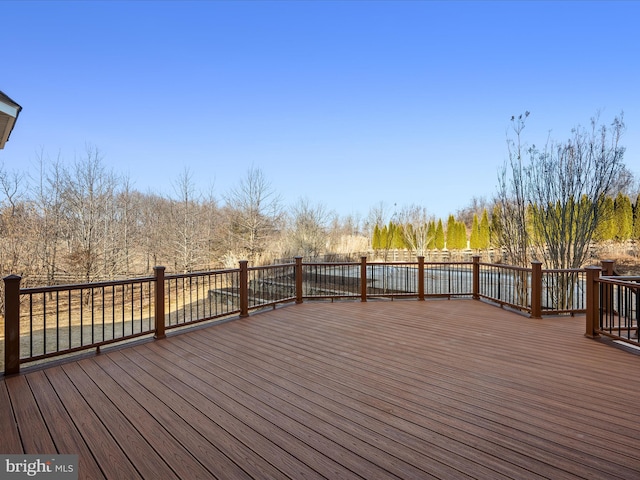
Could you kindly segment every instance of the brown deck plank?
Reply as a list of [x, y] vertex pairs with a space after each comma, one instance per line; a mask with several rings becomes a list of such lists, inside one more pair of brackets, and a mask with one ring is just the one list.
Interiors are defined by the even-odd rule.
[[[170, 408], [171, 398], [175, 393], [164, 385], [154, 382], [147, 372], [132, 362], [121, 352], [117, 351], [107, 355], [96, 357], [95, 361], [114, 379], [156, 418], [159, 422], [165, 426], [178, 441], [208, 469], [212, 476], [227, 480], [246, 480], [251, 478], [245, 471], [216, 448], [215, 441], [220, 439], [221, 435], [219, 430], [211, 431], [204, 428], [207, 419], [204, 415], [195, 413], [191, 409], [178, 408], [174, 410]], [[263, 469], [256, 471], [261, 477], [277, 478], [273, 471]], [[207, 437], [212, 437], [213, 444]], [[246, 455], [239, 459], [247, 459]]]
[[[47, 377], [62, 402], [72, 418], [76, 427], [89, 447], [93, 456], [100, 466], [106, 478], [119, 479], [133, 479], [142, 478], [118, 444], [111, 435], [108, 429], [99, 419], [78, 390], [60, 367], [50, 367], [45, 372]], [[86, 471], [80, 468], [79, 473], [80, 478], [91, 479]], [[86, 457], [80, 456], [80, 466], [89, 461]]]
[[26, 376], [35, 398], [39, 406], [45, 422], [55, 443], [58, 454], [77, 454], [81, 462], [78, 468], [83, 471], [87, 478], [96, 479], [105, 478], [103, 473], [81, 435], [78, 431], [64, 406], [57, 395], [55, 390], [46, 378], [44, 371], [35, 371]]
[[[457, 457], [451, 452], [456, 451], [459, 457], [473, 458], [475, 451], [471, 448], [473, 439], [467, 444], [462, 444], [458, 445], [452, 444], [446, 436], [433, 436], [432, 425], [425, 433], [414, 428], [419, 419], [412, 418], [410, 422], [404, 422], [406, 427], [414, 434], [420, 436], [431, 435], [431, 440], [432, 444], [428, 449], [432, 451], [440, 445], [445, 445], [453, 450], [448, 452], [449, 463]], [[391, 406], [385, 410], [394, 412], [393, 427], [397, 427], [402, 421], [397, 416], [397, 411], [400, 407], [396, 404]], [[533, 479], [536, 475], [534, 471], [543, 469], [544, 465], [539, 463], [535, 463], [529, 467], [530, 469], [528, 475]], [[315, 380], [311, 379], [310, 387], [313, 388], [313, 381], [321, 382], [322, 368], [311, 374], [316, 376]], [[358, 382], [358, 379], [354, 377], [351, 381], [347, 380], [337, 388], [344, 390], [348, 383]], [[495, 471], [491, 472], [486, 472], [489, 478], [498, 478], [499, 474]], [[492, 462], [488, 456], [484, 455], [483, 461], [490, 466]], [[291, 379], [291, 368], [287, 368], [285, 376], [287, 379]], [[358, 413], [351, 412], [341, 414], [351, 418]], [[464, 462], [465, 458], [459, 458], [456, 467], [460, 469], [460, 462]], [[376, 409], [371, 409], [366, 413], [369, 415], [375, 415]], [[483, 469], [479, 464], [474, 465], [476, 471], [482, 471]], [[461, 431], [465, 429], [466, 424], [457, 425]], [[509, 469], [504, 474], [511, 474], [515, 473]], [[367, 420], [370, 429], [373, 421]], [[376, 395], [375, 388], [369, 395]], [[470, 462], [466, 462], [467, 469], [471, 466]], [[491, 455], [501, 452], [490, 451]], [[360, 411], [364, 411], [361, 406]], [[525, 473], [520, 470], [520, 474]], [[252, 345], [252, 351], [255, 346]], [[265, 358], [269, 358], [268, 354]], [[324, 390], [325, 395], [327, 390]]]
[[[367, 394], [368, 399], [363, 399], [361, 394], [354, 393], [350, 396], [341, 392], [356, 392], [349, 384], [354, 382], [323, 378], [322, 366], [317, 370], [302, 369], [286, 362], [279, 364], [274, 358], [278, 352], [261, 351], [273, 357], [266, 365], [264, 359], [246, 362], [236, 361], [233, 356], [225, 358], [236, 368], [245, 368], [248, 375], [257, 374], [275, 385], [274, 394], [281, 393], [282, 398], [292, 403], [303, 404], [302, 398], [308, 399], [311, 403], [306, 403], [307, 407], [317, 415], [321, 415], [326, 422], [339, 424], [343, 427], [350, 420], [361, 427], [374, 431], [379, 436], [367, 438], [408, 462], [417, 461], [421, 465], [427, 465], [431, 475], [453, 475], [451, 471], [447, 472], [446, 467], [437, 470], [438, 463], [457, 470], [473, 470], [490, 478], [499, 478], [503, 474], [509, 477], [517, 473], [521, 475], [527, 474], [531, 478], [536, 478], [537, 474], [512, 465], [505, 465], [489, 455], [478, 452], [468, 445], [451, 442], [450, 438], [436, 432], [426, 424], [421, 426], [416, 419], [406, 420], [399, 414], [397, 403], [383, 406], [378, 402], [373, 406], [367, 404], [367, 400], [375, 398], [375, 390]], [[239, 347], [220, 344], [211, 338], [212, 346], [216, 348], [212, 354], [224, 358], [224, 352]], [[260, 351], [260, 347], [247, 341], [246, 346], [250, 346], [252, 351]], [[291, 397], [287, 391], [294, 393], [300, 397]]]
[[[101, 368], [94, 359], [88, 359], [78, 363], [84, 372], [93, 380], [103, 393], [121, 413], [122, 417], [127, 419], [131, 424], [147, 441], [156, 452], [171, 468], [178, 478], [206, 478], [212, 476], [212, 472], [204, 468], [178, 440], [173, 436], [155, 419], [151, 413], [140, 404], [139, 400], [150, 408], [150, 403], [144, 403], [148, 397], [137, 399], [131, 395], [139, 392], [133, 388], [124, 390], [110, 374]], [[168, 426], [174, 430], [178, 429], [173, 423]]]
[[142, 477], [147, 478], [153, 477], [167, 479], [178, 479], [179, 477], [149, 443], [151, 439], [147, 439], [128, 421], [120, 410], [109, 400], [105, 397], [103, 393], [82, 368], [80, 364], [89, 360], [82, 360], [78, 362], [65, 364], [62, 368], [98, 417], [104, 425], [108, 427], [110, 433], [118, 443]]
[[[216, 386], [206, 381], [207, 374], [193, 364], [185, 362], [183, 358], [190, 352], [182, 351], [180, 355], [176, 355], [160, 344], [151, 344], [147, 347], [156, 354], [153, 358], [169, 372], [181, 376], [195, 390], [212, 399], [215, 404], [230, 412], [249, 427], [266, 436], [271, 436], [282, 432], [280, 443], [284, 451], [292, 451], [296, 455], [303, 455], [304, 462], [311, 470], [319, 472], [327, 478], [347, 478], [355, 476], [348, 469], [353, 467], [364, 472], [364, 478], [387, 478], [390, 474], [361, 459], [354, 459], [346, 449], [327, 440], [308, 426], [293, 420], [260, 401], [247, 400], [243, 392], [221, 382]], [[330, 449], [337, 456], [318, 455], [313, 449]], [[312, 447], [308, 444], [314, 440], [318, 441]], [[187, 378], [183, 373], [187, 371], [191, 375]], [[349, 465], [343, 466], [340, 459]]]
[[[334, 424], [325, 422], [314, 414], [299, 407], [303, 400], [299, 398], [292, 402], [283, 401], [270, 392], [271, 388], [268, 383], [253, 384], [243, 378], [248, 372], [225, 370], [220, 362], [213, 363], [202, 360], [195, 350], [190, 350], [186, 344], [181, 350], [190, 354], [181, 356], [184, 367], [188, 367], [193, 374], [204, 373], [199, 377], [204, 381], [211, 377], [207, 372], [221, 380], [227, 394], [249, 405], [263, 416], [294, 435], [300, 435], [301, 440], [309, 442], [328, 458], [334, 458], [346, 467], [367, 478], [383, 478], [389, 475], [389, 472], [402, 478], [426, 478], [426, 473], [405, 462], [399, 462], [397, 458], [385, 451], [372, 445], [345, 431], [336, 428]], [[362, 458], [354, 462], [353, 453]], [[179, 364], [181, 360], [177, 358], [170, 359]], [[287, 412], [284, 421], [280, 412]], [[306, 436], [302, 437], [301, 432], [306, 432]], [[258, 408], [258, 402], [263, 403]], [[449, 471], [449, 476], [455, 472]], [[168, 359], [171, 353], [167, 352]]]
[[[58, 451], [84, 447], [80, 460], [92, 458], [106, 478], [212, 477], [225, 478], [331, 478], [621, 479], [640, 478], [640, 425], [637, 421], [640, 386], [634, 379], [640, 356], [584, 337], [584, 317], [531, 319], [473, 300], [415, 301], [326, 302], [308, 302], [253, 314], [247, 318], [183, 333], [173, 333], [166, 339], [105, 352], [98, 356], [0, 380], [0, 404], [7, 411], [0, 420], [10, 429], [14, 418], [18, 425], [0, 444], [20, 452], [24, 443], [38, 449], [34, 432], [45, 432]], [[81, 478], [92, 478], [89, 472], [81, 470]]]
[[[173, 385], [175, 389], [172, 395], [167, 395], [173, 408], [191, 409], [199, 418], [199, 429], [203, 425], [215, 428], [216, 434], [210, 436], [219, 448], [249, 471], [256, 478], [280, 478], [283, 474], [290, 478], [316, 478], [320, 475], [292, 454], [306, 460], [307, 450], [294, 448], [296, 445], [293, 438], [267, 422], [261, 422], [257, 419], [252, 428], [218, 405], [222, 396], [211, 397], [206, 395], [189, 385], [189, 378], [185, 379], [187, 383], [179, 381], [172, 373], [167, 371], [161, 358], [157, 359], [148, 352], [126, 350], [125, 354], [161, 382], [167, 385]], [[327, 478], [348, 478], [350, 473], [340, 469], [328, 462], [326, 466], [322, 465], [331, 475]], [[184, 377], [186, 372], [177, 371], [177, 376]], [[278, 458], [275, 466], [268, 462]], [[151, 363], [150, 358], [154, 358], [158, 364]], [[291, 451], [286, 450], [283, 446], [289, 447]]]
[[[486, 389], [487, 385], [486, 380], [487, 379], [483, 377], [482, 388]], [[493, 401], [496, 402], [502, 402], [504, 398], [500, 398], [499, 396]], [[357, 363], [361, 365], [366, 363], [367, 362], [363, 362], [359, 359], [358, 358]], [[466, 374], [459, 377], [464, 378], [468, 380], [468, 376], [465, 376]], [[584, 424], [584, 417], [582, 417], [581, 422], [581, 424]], [[630, 391], [629, 393], [628, 391], [626, 399], [628, 401], [629, 396]], [[391, 364], [396, 365], [396, 362], [386, 362]], [[477, 365], [474, 361], [474, 368], [477, 368]], [[480, 388], [476, 391], [481, 392]], [[549, 365], [548, 370], [552, 367], [550, 366]], [[634, 431], [637, 433], [637, 430]], [[523, 397], [521, 398], [525, 398], [527, 397]], [[295, 340], [296, 339], [292, 340], [295, 341]], [[533, 405], [533, 404], [534, 403], [530, 404]], [[465, 392], [460, 392], [463, 393]]]
[[[527, 441], [534, 448], [543, 448], [539, 453], [540, 460], [546, 461], [550, 455], [552, 456], [560, 453], [572, 458], [574, 464], [567, 467], [572, 471], [580, 473], [582, 467], [582, 463], [591, 463], [595, 469], [600, 461], [596, 458], [592, 458], [592, 452], [586, 447], [582, 447], [582, 443], [574, 442], [576, 445], [575, 449], [563, 450], [562, 442], [554, 444], [547, 436], [546, 432], [542, 432], [540, 437], [531, 436], [531, 432], [527, 432], [528, 436]], [[605, 453], [610, 460], [611, 456], [621, 463], [625, 463], [632, 468], [637, 465], [637, 460], [620, 455], [616, 457], [617, 453], [610, 450]], [[508, 436], [514, 432], [519, 433], [511, 426], [506, 426], [502, 427], [499, 425], [493, 427], [493, 431]], [[305, 341], [305, 338], [293, 338], [289, 335], [288, 340], [294, 345], [299, 345]], [[360, 370], [366, 362], [366, 359], [359, 358], [355, 360]], [[460, 412], [448, 413], [449, 417], [443, 418], [456, 418], [460, 416]], [[315, 344], [313, 354], [317, 354], [321, 358], [323, 353], [316, 353], [321, 349]], [[385, 363], [397, 364], [397, 360], [393, 362], [382, 361], [378, 367], [382, 369]], [[636, 470], [631, 471], [622, 472], [623, 476], [627, 476], [631, 474], [635, 474]], [[309, 336], [315, 340], [319, 337], [320, 333], [316, 332]], [[402, 389], [403, 385], [395, 385], [391, 391], [395, 390]], [[523, 441], [522, 434], [515, 439], [519, 442]], [[482, 425], [482, 429], [489, 428], [491, 431], [491, 425]], [[248, 332], [244, 332], [243, 340], [251, 334]], [[394, 372], [394, 378], [403, 373], [401, 372]], [[437, 405], [443, 403], [437, 399], [433, 403]], [[563, 457], [559, 457], [558, 461], [562, 462], [566, 461]], [[371, 390], [370, 395], [376, 395], [376, 391]], [[473, 431], [472, 427], [468, 426], [464, 429]], [[260, 332], [252, 332], [250, 333], [260, 335]], [[372, 379], [371, 374], [365, 378]], [[262, 335], [266, 338], [271, 338], [267, 335]], [[276, 348], [282, 348], [280, 344]], [[321, 370], [317, 372], [321, 376]], [[530, 450], [525, 453], [531, 454]], [[481, 429], [478, 433], [482, 433]], [[566, 437], [563, 441], [567, 441]], [[374, 360], [369, 359], [370, 362]]]
[[[459, 457], [441, 447], [448, 441], [446, 437], [431, 435], [428, 442], [419, 437], [423, 432], [417, 432], [412, 423], [405, 431], [399, 429], [400, 420], [397, 416], [371, 408], [362, 409], [362, 403], [352, 401], [349, 397], [332, 394], [331, 388], [317, 376], [306, 377], [296, 373], [296, 367], [285, 363], [286, 367], [280, 371], [276, 361], [265, 362], [262, 356], [262, 361], [238, 360], [230, 353], [242, 345], [224, 345], [215, 341], [215, 347], [211, 354], [231, 364], [232, 368], [228, 374], [241, 375], [247, 380], [245, 387], [253, 385], [260, 388], [268, 389], [271, 395], [279, 397], [281, 401], [303, 408], [307, 413], [318, 417], [321, 422], [336, 429], [342, 429], [418, 468], [426, 468], [425, 474], [446, 477], [458, 475], [465, 468], [473, 468], [477, 474], [496, 479], [501, 478], [499, 473], [480, 464], [467, 460], [469, 456], [468, 448], [462, 446]], [[186, 339], [205, 353], [209, 344], [208, 339], [203, 336]], [[250, 351], [257, 351], [260, 347], [249, 341], [245, 346], [251, 347]], [[227, 375], [224, 380], [231, 383], [235, 380]], [[276, 356], [278, 352], [268, 352]]]
[[25, 454], [56, 454], [57, 451], [29, 386], [25, 376], [14, 376], [6, 379], [6, 384], [23, 446]]
[[0, 431], [3, 435], [0, 435], [0, 452], [8, 454], [23, 454], [24, 452], [21, 441], [8, 392], [6, 382], [0, 382], [0, 413]]
[[[355, 366], [351, 370], [353, 373], [353, 378], [356, 378], [361, 375], [363, 368], [367, 368], [368, 365], [373, 365], [372, 370], [373, 371], [384, 368], [384, 364], [391, 364], [396, 365], [401, 363], [396, 359], [384, 357], [384, 354], [379, 354], [380, 359], [383, 362], [376, 365], [371, 363], [377, 360], [373, 357], [360, 357], [356, 359], [348, 360], [341, 359], [341, 366], [348, 369], [348, 364], [351, 360]], [[420, 376], [421, 372], [414, 372], [411, 365], [407, 364], [402, 370], [394, 371], [392, 377], [392, 378], [397, 379], [407, 374], [411, 375], [409, 381], [417, 381], [424, 382], [425, 378]], [[477, 395], [482, 395], [483, 391], [479, 389], [475, 392], [473, 397], [470, 397], [462, 388], [453, 392], [451, 396], [451, 400], [456, 401], [462, 396], [468, 396], [467, 401], [472, 402]], [[438, 383], [432, 382], [434, 383], [429, 384], [429, 391], [425, 394], [430, 395], [433, 389], [441, 387], [443, 377], [441, 371], [433, 373], [438, 376]], [[294, 348], [304, 344], [305, 338], [295, 338], [295, 334], [292, 332], [287, 338], [292, 343]], [[607, 438], [607, 442], [595, 443], [598, 448], [604, 448], [611, 447], [611, 438]], [[549, 414], [546, 415], [542, 424], [547, 426], [553, 428], [555, 425], [549, 421], [553, 415]], [[321, 366], [314, 369], [314, 374], [321, 374], [322, 364], [320, 364]], [[531, 421], [531, 416], [530, 405], [526, 406], [528, 417]], [[318, 353], [318, 345], [315, 345], [316, 351], [311, 353], [322, 357], [322, 353]], [[442, 398], [435, 397], [432, 399], [438, 403], [443, 403]], [[251, 341], [251, 332], [247, 332], [246, 337], [247, 341]], [[629, 437], [619, 436], [620, 442], [624, 442]], [[503, 399], [498, 397], [494, 398], [494, 403], [499, 403]], [[396, 391], [399, 388], [403, 388], [397, 385], [392, 388]], [[499, 411], [500, 416], [510, 412]], [[314, 338], [318, 339], [320, 333], [314, 334]], [[259, 331], [258, 334], [261, 337], [268, 338], [268, 335], [260, 335]], [[484, 401], [489, 401], [492, 399], [485, 397]], [[384, 380], [384, 376], [381, 376], [378, 381]], [[278, 345], [277, 348], [282, 349], [283, 345]], [[461, 412], [456, 412], [454, 416], [458, 416]], [[564, 427], [558, 430], [560, 431], [564, 431]], [[581, 425], [585, 422], [582, 422], [577, 425]], [[468, 389], [468, 385], [463, 386]], [[545, 432], [545, 437], [548, 433], [550, 432]], [[260, 348], [255, 346], [252, 348]], [[272, 325], [271, 328], [275, 328]], [[244, 340], [245, 336], [242, 337]]]

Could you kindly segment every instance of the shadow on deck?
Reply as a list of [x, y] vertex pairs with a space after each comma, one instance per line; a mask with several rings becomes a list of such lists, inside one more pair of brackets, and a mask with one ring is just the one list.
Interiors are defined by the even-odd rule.
[[80, 455], [80, 478], [265, 478], [361, 478], [370, 479], [397, 478], [559, 479], [582, 478], [640, 478], [640, 384], [637, 379], [640, 356], [583, 337], [584, 316], [534, 320], [473, 300], [437, 301], [387, 301], [319, 303], [286, 306], [227, 323], [191, 331], [3, 379], [0, 384], [0, 453], [71, 453]]

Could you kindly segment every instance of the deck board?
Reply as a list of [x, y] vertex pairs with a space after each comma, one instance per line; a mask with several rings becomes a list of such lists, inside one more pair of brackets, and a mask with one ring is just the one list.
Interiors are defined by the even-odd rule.
[[186, 409], [175, 409], [168, 408], [161, 398], [168, 402], [169, 398], [162, 394], [166, 392], [149, 382], [139, 383], [135, 378], [146, 378], [148, 373], [119, 353], [114, 351], [113, 355], [101, 355], [95, 358], [96, 362], [110, 377], [117, 378], [123, 388], [152, 414], [159, 423], [168, 428], [170, 432], [192, 456], [198, 459], [207, 470], [209, 476], [213, 476], [217, 472], [222, 474], [221, 478], [242, 480], [250, 478], [211, 443], [207, 439], [202, 430], [198, 430], [195, 426], [203, 426], [202, 417]]
[[[109, 430], [98, 418], [81, 393], [74, 386], [61, 367], [52, 367], [45, 371], [47, 377], [62, 402], [72, 418], [74, 423], [106, 478], [123, 478], [132, 479], [141, 478], [138, 472], [131, 463], [125, 453], [111, 435]], [[79, 473], [84, 478], [90, 478], [83, 465], [88, 461], [85, 457], [80, 457]], [[80, 454], [77, 448], [68, 450], [58, 449], [59, 454]]]
[[[191, 358], [191, 365], [203, 368], [202, 373], [215, 368], [214, 375], [221, 380], [227, 388], [227, 394], [239, 400], [246, 406], [255, 409], [260, 415], [299, 440], [313, 446], [328, 458], [332, 458], [346, 468], [366, 478], [384, 478], [396, 476], [403, 478], [419, 476], [422, 472], [411, 465], [401, 462], [397, 458], [385, 451], [374, 446], [343, 428], [339, 429], [332, 423], [320, 418], [316, 410], [323, 407], [317, 405], [309, 407], [302, 398], [298, 397], [290, 401], [277, 396], [279, 389], [269, 382], [262, 380], [248, 371], [241, 372], [232, 365], [226, 365], [219, 361], [212, 363], [198, 357]], [[359, 457], [354, 458], [354, 453]]]
[[[148, 372], [157, 379], [167, 384], [173, 384], [176, 389], [172, 404], [174, 408], [183, 408], [194, 409], [202, 413], [208, 421], [204, 423], [214, 430], [216, 434], [206, 436], [239, 465], [247, 469], [253, 467], [248, 473], [257, 478], [311, 478], [320, 476], [281, 446], [290, 448], [297, 444], [294, 439], [253, 413], [234, 405], [224, 394], [218, 394], [214, 397], [205, 395], [212, 393], [206, 385], [203, 393], [199, 389], [202, 385], [195, 380], [190, 380], [181, 369], [172, 370], [171, 362], [166, 362], [160, 357], [154, 357], [155, 365], [145, 359], [152, 354], [141, 349], [135, 352], [129, 351], [124, 352], [127, 356], [135, 354], [138, 362], [146, 367]], [[224, 408], [225, 404], [237, 407], [231, 413]], [[274, 467], [268, 460], [278, 458], [278, 468]], [[188, 381], [186, 383], [176, 381], [175, 373]], [[244, 423], [242, 419], [250, 416], [253, 421], [249, 424]], [[300, 453], [303, 457], [307, 450], [300, 447]], [[263, 477], [265, 471], [270, 474]]]
[[17, 424], [15, 420], [6, 384], [3, 381], [0, 385], [0, 415], [0, 432], [3, 432], [0, 436], [0, 452], [8, 454], [23, 454], [24, 452], [19, 433]]
[[47, 454], [56, 453], [56, 448], [40, 412], [39, 407], [32, 393], [25, 376], [15, 376], [6, 380], [13, 411], [16, 421], [24, 450], [25, 454]]
[[[334, 456], [342, 457], [364, 471], [366, 478], [375, 478], [375, 474], [384, 477], [384, 472], [370, 468], [366, 463], [360, 460], [354, 460], [347, 449], [336, 443], [332, 443], [307, 425], [298, 422], [287, 415], [269, 405], [269, 399], [266, 395], [261, 398], [250, 397], [240, 389], [220, 378], [218, 366], [211, 366], [211, 372], [204, 369], [195, 361], [184, 361], [183, 357], [190, 357], [188, 350], [181, 349], [181, 356], [171, 352], [166, 344], [148, 345], [160, 359], [160, 364], [170, 373], [178, 374], [186, 369], [191, 373], [190, 378], [183, 377], [194, 390], [209, 398], [213, 404], [225, 410], [227, 419], [221, 419], [230, 431], [235, 431], [241, 421], [245, 426], [256, 430], [241, 438], [246, 445], [254, 448], [260, 445], [255, 440], [256, 435], [275, 440], [281, 448], [282, 452], [274, 452], [270, 449], [258, 452], [266, 458], [290, 457], [284, 453], [293, 451], [306, 460], [301, 463], [292, 458], [289, 462], [299, 464], [296, 470], [289, 472], [294, 479], [301, 475], [310, 476], [315, 469], [328, 478], [343, 478], [350, 475], [348, 470], [333, 460]], [[317, 455], [316, 450], [326, 450], [333, 455]]]
[[149, 398], [134, 388], [127, 388], [128, 384], [121, 386], [118, 382], [93, 361], [86, 361], [81, 364], [82, 369], [96, 384], [100, 389], [105, 397], [109, 399], [118, 410], [120, 415], [128, 420], [132, 427], [140, 433], [154, 451], [167, 452], [167, 456], [163, 460], [167, 463], [178, 478], [205, 478], [212, 473], [205, 469], [176, 438], [171, 435], [146, 409]]
[[[149, 443], [152, 439], [146, 439], [143, 432], [138, 430], [127, 420], [126, 416], [104, 394], [82, 368], [81, 363], [85, 364], [91, 360], [79, 363], [70, 363], [63, 366], [64, 371], [77, 388], [80, 394], [87, 402], [103, 425], [107, 426], [110, 433], [127, 456], [134, 467], [144, 479], [156, 474], [156, 478], [179, 478], [164, 461], [162, 457]], [[164, 451], [168, 457], [171, 451]]]
[[79, 453], [81, 478], [217, 478], [221, 479], [378, 478], [574, 479], [581, 478], [640, 478], [640, 425], [636, 420], [640, 399], [640, 383], [635, 380], [640, 356], [608, 344], [584, 338], [584, 317], [532, 319], [474, 300], [401, 301], [311, 302], [255, 313], [251, 317], [172, 335], [165, 339], [116, 349], [94, 356], [1, 379], [0, 398], [3, 453]]
[[[277, 361], [272, 361], [266, 364], [257, 359], [252, 362], [243, 362], [231, 354], [211, 352], [219, 358], [226, 358], [231, 364], [234, 370], [244, 369], [243, 376], [257, 378], [254, 382], [270, 390], [285, 401], [298, 406], [302, 406], [328, 424], [336, 423], [336, 418], [340, 418], [340, 428], [347, 429], [354, 434], [398, 457], [417, 466], [429, 463], [431, 470], [446, 478], [456, 474], [457, 469], [472, 466], [464, 457], [455, 462], [448, 453], [442, 454], [439, 444], [447, 439], [439, 438], [426, 448], [412, 436], [396, 430], [389, 431], [388, 425], [391, 408], [380, 415], [378, 408], [369, 408], [364, 404], [348, 396], [339, 393], [350, 382], [342, 380], [336, 389], [332, 389], [331, 382], [322, 382], [321, 373], [307, 372], [285, 362], [283, 367], [277, 365]], [[203, 341], [201, 348], [208, 344], [207, 339], [190, 338], [189, 341]], [[254, 351], [258, 351], [259, 347], [247, 341], [246, 345]], [[222, 352], [224, 346], [217, 342], [214, 346]], [[474, 468], [482, 470], [484, 465], [475, 464]], [[275, 356], [278, 352], [266, 352], [268, 356]], [[464, 450], [461, 455], [468, 456], [469, 452]], [[322, 387], [322, 393], [317, 393], [318, 387]], [[494, 478], [499, 478], [498, 474], [493, 472]], [[398, 423], [399, 418], [394, 418], [394, 423]], [[410, 430], [413, 425], [407, 422]]]
[[96, 479], [104, 478], [103, 474], [81, 435], [78, 431], [64, 406], [57, 395], [55, 390], [46, 378], [44, 371], [37, 371], [27, 376], [30, 386], [46, 425], [55, 443], [56, 451], [74, 451], [84, 459], [83, 469], [88, 477]]

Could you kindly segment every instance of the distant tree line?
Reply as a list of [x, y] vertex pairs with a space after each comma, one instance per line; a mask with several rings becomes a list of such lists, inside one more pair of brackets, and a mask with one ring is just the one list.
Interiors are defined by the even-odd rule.
[[[500, 206], [495, 205], [490, 216], [487, 208], [483, 208], [481, 213], [460, 212], [457, 219], [453, 214], [448, 217], [445, 228], [441, 219], [436, 220], [432, 218], [420, 227], [410, 223], [397, 223], [392, 220], [386, 225], [375, 225], [372, 233], [371, 248], [377, 251], [393, 250], [394, 249], [415, 251], [416, 239], [416, 232], [423, 228], [427, 233], [425, 250], [448, 250], [469, 249], [478, 251], [490, 248], [499, 248], [503, 246], [500, 228], [503, 222]], [[615, 197], [608, 196], [604, 198], [593, 238], [597, 242], [620, 243], [640, 240], [640, 195], [635, 195], [633, 202], [628, 194], [619, 191]], [[530, 236], [539, 242], [544, 242], [544, 235], [536, 228], [543, 222], [547, 212], [534, 205], [528, 205], [526, 217]], [[471, 225], [466, 224], [471, 216]], [[589, 202], [584, 197], [582, 202]]]
[[309, 258], [330, 251], [366, 251], [369, 234], [362, 232], [362, 220], [352, 217], [341, 218], [321, 205], [302, 199], [287, 209], [261, 170], [253, 167], [227, 192], [216, 197], [213, 193], [196, 190], [193, 173], [187, 169], [173, 181], [173, 192], [164, 195], [136, 190], [128, 178], [119, 176], [107, 167], [99, 150], [89, 146], [81, 157], [70, 163], [58, 158], [51, 160], [43, 153], [38, 154], [36, 172], [10, 171], [0, 163], [0, 277], [15, 274], [22, 276], [25, 285], [96, 281], [151, 274], [153, 266], [164, 265], [169, 272], [189, 272], [224, 267], [237, 267], [239, 259], [248, 259], [252, 265], [268, 263], [275, 258], [287, 258], [299, 255]]
[[422, 253], [426, 250], [454, 250], [471, 248], [475, 250], [488, 249], [491, 245], [491, 233], [488, 214], [486, 208], [482, 213], [480, 221], [477, 214], [473, 214], [472, 226], [468, 227], [463, 220], [457, 220], [452, 214], [448, 217], [445, 230], [441, 219], [436, 220], [432, 218], [427, 222], [421, 225], [415, 225], [411, 223], [397, 223], [392, 220], [388, 224], [383, 226], [375, 225], [371, 242], [371, 249], [379, 251], [397, 249], [416, 250], [415, 245], [419, 243], [416, 237], [420, 231], [426, 231], [426, 239]]

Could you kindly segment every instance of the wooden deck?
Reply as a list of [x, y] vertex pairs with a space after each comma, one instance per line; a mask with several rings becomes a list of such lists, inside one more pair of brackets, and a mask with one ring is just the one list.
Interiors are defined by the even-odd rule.
[[299, 479], [309, 478], [500, 479], [640, 478], [640, 355], [583, 337], [584, 317], [534, 320], [473, 300], [313, 303], [287, 306], [235, 321], [196, 330], [4, 379], [0, 383], [0, 453], [71, 453], [80, 455], [80, 478], [140, 478]]

